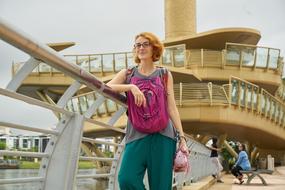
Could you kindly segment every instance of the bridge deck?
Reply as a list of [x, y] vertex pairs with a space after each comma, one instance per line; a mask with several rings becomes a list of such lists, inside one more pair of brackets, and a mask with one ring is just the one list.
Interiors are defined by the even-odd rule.
[[[258, 178], [253, 179], [251, 184], [250, 185], [242, 184], [244, 185], [234, 184], [233, 183], [235, 179], [233, 175], [228, 174], [223, 176], [222, 179], [225, 183], [216, 183], [208, 189], [211, 190], [231, 190], [229, 189], [236, 190], [255, 190], [259, 189], [266, 190], [285, 189], [285, 168], [284, 166], [282, 167], [278, 167], [272, 175], [267, 174], [263, 174], [263, 176], [268, 183], [268, 185], [267, 186], [263, 186], [263, 185]], [[186, 190], [187, 188], [183, 189]]]

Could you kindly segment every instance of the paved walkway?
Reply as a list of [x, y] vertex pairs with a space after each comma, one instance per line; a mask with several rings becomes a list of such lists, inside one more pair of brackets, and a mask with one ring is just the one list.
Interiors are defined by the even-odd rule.
[[225, 183], [215, 183], [214, 185], [206, 189], [213, 190], [285, 190], [285, 167], [277, 167], [272, 175], [266, 174], [261, 174], [264, 178], [268, 184], [267, 186], [263, 186], [263, 185], [258, 177], [254, 178], [249, 186], [244, 184], [242, 185], [237, 184], [233, 184], [235, 179], [234, 176], [230, 175], [224, 175], [222, 178], [224, 182]]

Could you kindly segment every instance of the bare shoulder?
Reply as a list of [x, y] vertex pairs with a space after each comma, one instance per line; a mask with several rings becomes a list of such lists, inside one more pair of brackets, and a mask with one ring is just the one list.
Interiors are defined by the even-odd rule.
[[127, 69], [123, 69], [117, 73], [107, 84], [121, 84], [125, 82], [127, 73]]

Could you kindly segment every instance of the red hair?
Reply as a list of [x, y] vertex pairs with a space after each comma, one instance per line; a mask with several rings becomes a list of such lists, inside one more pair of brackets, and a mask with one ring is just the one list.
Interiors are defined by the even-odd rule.
[[[135, 40], [139, 38], [140, 37], [146, 38], [152, 46], [153, 48], [152, 54], [153, 52], [152, 58], [153, 62], [155, 62], [159, 60], [163, 52], [164, 48], [163, 44], [160, 41], [158, 37], [153, 34], [149, 32], [143, 32], [137, 35], [136, 34]], [[134, 55], [134, 59], [136, 63], [140, 63], [140, 60], [137, 55], [134, 47], [133, 51]]]

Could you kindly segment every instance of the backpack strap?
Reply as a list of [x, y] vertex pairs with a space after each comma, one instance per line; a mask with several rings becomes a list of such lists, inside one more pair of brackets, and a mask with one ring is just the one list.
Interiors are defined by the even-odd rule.
[[125, 83], [128, 84], [129, 84], [132, 77], [133, 77], [135, 69], [139, 66], [135, 66], [131, 68], [129, 68], [127, 69], [126, 74], [126, 79]]
[[[166, 91], [167, 88], [168, 76], [168, 70], [164, 67], [157, 66], [158, 69], [160, 70], [159, 73], [161, 79], [164, 87]], [[135, 67], [129, 68], [127, 69], [126, 74], [126, 84], [129, 84], [130, 83], [130, 79], [133, 77], [135, 70], [138, 66], [133, 66]]]
[[162, 81], [163, 85], [165, 89], [166, 92], [167, 90], [168, 76], [168, 70], [166, 68], [162, 67], [158, 67], [160, 70], [160, 77]]

